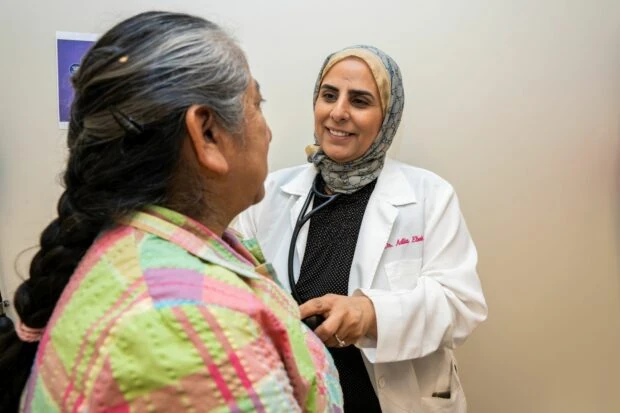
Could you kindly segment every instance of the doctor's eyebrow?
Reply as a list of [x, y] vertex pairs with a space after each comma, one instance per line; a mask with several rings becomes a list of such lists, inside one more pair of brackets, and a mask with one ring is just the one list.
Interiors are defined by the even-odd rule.
[[[357, 97], [362, 96], [367, 97], [374, 100], [375, 96], [369, 91], [361, 89], [350, 89], [347, 94], [351, 97]], [[328, 84], [323, 84], [320, 89], [323, 89], [335, 92], [339, 92], [338, 88], [332, 85]]]

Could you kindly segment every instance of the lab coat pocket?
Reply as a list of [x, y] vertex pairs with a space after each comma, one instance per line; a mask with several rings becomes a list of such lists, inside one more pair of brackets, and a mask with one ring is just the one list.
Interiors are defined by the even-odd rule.
[[451, 362], [449, 371], [444, 374], [448, 375], [440, 379], [440, 381], [449, 382], [449, 390], [440, 395], [444, 397], [439, 397], [439, 395], [428, 397], [422, 397], [421, 401], [423, 410], [424, 413], [466, 413], [466, 402], [464, 393], [460, 381], [454, 361]]
[[405, 259], [391, 262], [385, 264], [385, 270], [390, 284], [391, 290], [413, 289], [417, 286], [417, 282], [420, 274], [422, 263], [422, 259]]
[[383, 412], [390, 413], [420, 413], [420, 392], [414, 367], [412, 361], [405, 361], [401, 362], [387, 363], [378, 364], [375, 368], [376, 386], [377, 392]]

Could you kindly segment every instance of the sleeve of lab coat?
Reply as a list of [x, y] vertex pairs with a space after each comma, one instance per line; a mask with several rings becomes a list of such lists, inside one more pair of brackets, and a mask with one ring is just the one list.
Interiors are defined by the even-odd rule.
[[464, 342], [477, 325], [486, 319], [487, 308], [476, 269], [477, 253], [461, 213], [456, 195], [450, 185], [435, 186], [433, 199], [426, 199], [423, 261], [417, 284], [413, 289], [392, 291], [372, 289], [357, 289], [354, 294], [363, 294], [369, 297], [374, 304], [377, 322], [377, 339], [363, 338], [357, 344], [371, 362], [394, 362], [423, 357], [444, 346], [452, 348]]

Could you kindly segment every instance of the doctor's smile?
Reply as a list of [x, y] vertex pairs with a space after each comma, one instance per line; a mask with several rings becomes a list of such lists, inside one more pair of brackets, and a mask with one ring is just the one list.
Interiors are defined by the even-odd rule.
[[336, 138], [347, 137], [353, 135], [353, 133], [342, 131], [330, 128], [326, 128], [332, 136], [332, 137]]

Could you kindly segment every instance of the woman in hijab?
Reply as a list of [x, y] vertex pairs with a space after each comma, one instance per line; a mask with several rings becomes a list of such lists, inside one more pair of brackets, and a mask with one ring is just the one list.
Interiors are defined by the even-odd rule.
[[[478, 324], [486, 318], [487, 309], [476, 270], [477, 253], [461, 214], [456, 194], [449, 183], [431, 172], [389, 159], [386, 155], [400, 122], [404, 104], [404, 92], [399, 68], [392, 58], [372, 46], [354, 46], [328, 56], [319, 74], [314, 93], [315, 144], [307, 148], [309, 164], [274, 172], [267, 179], [265, 199], [242, 214], [236, 224], [244, 236], [256, 238], [273, 264], [282, 284], [291, 291], [301, 307], [301, 315], [308, 323], [319, 316], [323, 322], [314, 331], [330, 349], [338, 368], [347, 412], [465, 412], [465, 399], [457, 374], [452, 349], [463, 342]], [[302, 218], [311, 215], [308, 225]]]

